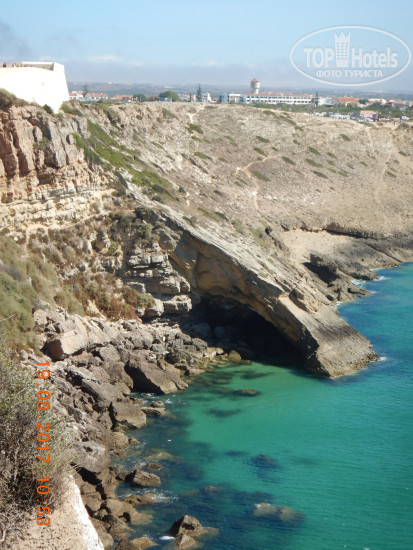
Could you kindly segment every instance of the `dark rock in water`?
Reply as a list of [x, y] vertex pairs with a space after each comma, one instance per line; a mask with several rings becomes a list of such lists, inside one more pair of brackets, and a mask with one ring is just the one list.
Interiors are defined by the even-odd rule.
[[261, 454], [254, 456], [251, 460], [252, 464], [258, 468], [269, 469], [278, 469], [279, 467], [279, 463], [273, 458], [267, 455], [263, 454]]
[[195, 539], [188, 535], [184, 534], [177, 536], [174, 542], [174, 548], [177, 550], [194, 550], [198, 548], [199, 546]]
[[223, 418], [231, 416], [237, 414], [241, 412], [241, 409], [224, 410], [224, 409], [213, 408], [208, 410], [208, 413], [219, 418]]
[[131, 541], [135, 548], [135, 550], [146, 550], [146, 548], [152, 548], [152, 546], [158, 546], [155, 542], [147, 537], [139, 537], [138, 539], [134, 539]]
[[133, 486], [140, 487], [156, 487], [161, 485], [161, 479], [155, 474], [136, 469], [132, 472], [126, 476], [125, 480]]
[[147, 463], [145, 467], [149, 470], [159, 470], [163, 469], [163, 466], [159, 464], [152, 462], [148, 463]]
[[145, 458], [147, 462], [153, 462], [166, 461], [174, 463], [184, 462], [181, 457], [177, 457], [164, 450], [155, 448], [151, 448], [147, 450]]
[[200, 521], [194, 517], [188, 515], [184, 515], [173, 523], [170, 530], [172, 536], [176, 537], [180, 535], [186, 534], [194, 537], [202, 535], [206, 532], [205, 528], [201, 525]]
[[263, 373], [251, 371], [249, 371], [242, 374], [242, 378], [246, 380], [260, 378], [264, 377], [269, 376], [269, 373]]
[[145, 550], [154, 546], [158, 546], [157, 544], [147, 537], [142, 537], [130, 540], [123, 539], [115, 548], [115, 550]]
[[144, 406], [143, 408], [142, 406], [142, 410], [147, 416], [158, 417], [164, 416], [167, 414], [166, 413], [165, 409], [151, 406]]
[[233, 390], [231, 388], [225, 387], [219, 387], [214, 390], [218, 393], [224, 394], [228, 394], [233, 393]]
[[251, 397], [259, 395], [261, 392], [257, 390], [244, 388], [242, 389], [241, 389], [233, 391], [233, 394], [239, 396]]
[[235, 363], [238, 363], [242, 361], [242, 358], [240, 354], [236, 351], [232, 349], [228, 355], [228, 360]]
[[282, 507], [273, 505], [269, 503], [264, 502], [264, 503], [257, 504], [253, 512], [253, 516], [259, 518], [274, 518], [280, 525], [285, 526], [289, 526], [296, 525], [302, 522], [304, 518], [304, 514], [287, 507], [282, 506]]
[[248, 455], [249, 454], [245, 451], [231, 450], [224, 453], [228, 456], [237, 458], [238, 457], [244, 457]]
[[164, 499], [155, 493], [145, 492], [146, 493], [132, 495], [124, 499], [125, 501], [134, 506], [145, 506], [152, 505], [165, 502]]
[[136, 548], [130, 540], [123, 539], [115, 548], [115, 550], [136, 550]]
[[148, 548], [155, 547], [153, 546], [158, 546], [157, 543], [156, 543], [147, 537], [143, 536], [145, 537], [141, 537], [134, 539], [130, 540], [134, 546], [134, 550], [145, 550]]

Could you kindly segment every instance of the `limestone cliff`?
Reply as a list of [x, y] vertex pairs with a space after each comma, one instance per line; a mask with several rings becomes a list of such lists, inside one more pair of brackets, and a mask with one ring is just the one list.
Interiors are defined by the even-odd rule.
[[[54, 118], [34, 107], [14, 108], [1, 114], [0, 155], [2, 205], [1, 226], [24, 240], [40, 224], [46, 227], [67, 226], [94, 216], [103, 220], [108, 213], [143, 207], [145, 221], [163, 226], [156, 249], [173, 265], [165, 271], [138, 254], [123, 244], [116, 259], [100, 264], [122, 276], [125, 282], [155, 296], [158, 306], [152, 310], [152, 316], [189, 311], [192, 297], [241, 305], [258, 313], [302, 352], [308, 369], [321, 375], [334, 376], [357, 370], [374, 357], [368, 341], [340, 318], [335, 306], [337, 300], [349, 299], [359, 292], [350, 279], [370, 277], [369, 269], [401, 261], [411, 256], [412, 192], [411, 125], [368, 127], [351, 122], [326, 120], [238, 106], [208, 106], [147, 104], [119, 106], [83, 106]], [[116, 198], [111, 185], [123, 188]]]
[[[138, 443], [121, 432], [127, 428], [144, 426], [147, 415], [162, 416], [163, 409], [129, 398], [130, 391], [173, 392], [187, 387], [181, 375], [197, 372], [201, 364], [234, 348], [251, 357], [254, 351], [226, 329], [244, 315], [252, 332], [254, 323], [266, 319], [266, 345], [275, 349], [283, 338], [300, 351], [309, 370], [317, 375], [334, 376], [351, 373], [376, 357], [367, 339], [340, 318], [335, 305], [364, 292], [351, 280], [375, 278], [373, 269], [412, 259], [412, 126], [364, 126], [351, 122], [326, 120], [249, 107], [170, 104], [153, 104], [139, 105], [72, 105], [55, 117], [32, 105], [0, 111], [0, 230], [17, 242], [3, 246], [9, 257], [0, 257], [0, 271], [8, 285], [3, 296], [23, 288], [27, 296], [14, 296], [16, 307], [26, 300], [26, 311], [9, 312], [2, 317], [32, 314], [38, 350], [20, 353], [23, 363], [33, 370], [40, 349], [51, 358], [57, 397], [54, 409], [76, 430], [77, 481], [86, 507], [106, 549], [127, 533], [129, 523], [145, 524], [151, 518], [135, 509], [136, 501], [117, 501], [116, 484], [126, 479], [124, 473], [109, 467], [107, 451], [118, 452]], [[76, 541], [77, 548], [102, 547], [79, 509], [73, 484], [69, 491], [74, 521], [90, 539]], [[212, 322], [203, 314], [216, 307], [222, 318]], [[57, 541], [65, 528], [56, 510]], [[148, 472], [130, 471], [132, 478], [148, 477]], [[28, 259], [24, 265], [13, 260], [12, 255]], [[35, 540], [32, 533], [22, 541]]]

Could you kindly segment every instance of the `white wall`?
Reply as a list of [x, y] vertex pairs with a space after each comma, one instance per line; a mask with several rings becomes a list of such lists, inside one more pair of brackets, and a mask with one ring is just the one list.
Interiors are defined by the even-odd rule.
[[5, 68], [0, 65], [0, 87], [29, 102], [34, 102], [42, 106], [45, 104], [49, 105], [56, 113], [63, 102], [69, 99], [67, 84], [63, 65], [56, 63], [51, 64], [54, 70], [51, 70], [39, 67], [32, 63], [27, 62], [11, 68], [9, 65]]

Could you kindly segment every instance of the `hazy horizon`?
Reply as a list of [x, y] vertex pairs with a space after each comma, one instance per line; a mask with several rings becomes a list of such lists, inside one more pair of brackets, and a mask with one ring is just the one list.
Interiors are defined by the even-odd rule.
[[[398, 0], [394, 0], [390, 8], [382, 9], [372, 0], [362, 3], [351, 0], [346, 3], [346, 9], [324, 1], [313, 4], [297, 0], [293, 11], [290, 6], [269, 0], [262, 0], [258, 7], [245, 0], [210, 0], [206, 6], [183, 0], [178, 4], [160, 0], [153, 4], [140, 4], [131, 0], [126, 0], [119, 6], [108, 0], [85, 3], [77, 0], [57, 6], [50, 0], [45, 0], [40, 4], [25, 1], [7, 4], [0, 15], [0, 62], [24, 60], [40, 61], [51, 60], [64, 64], [68, 82], [110, 82], [128, 85], [179, 86], [200, 83], [206, 86], [243, 86], [247, 89], [252, 78], [257, 77], [265, 89], [331, 90], [333, 86], [315, 82], [297, 71], [290, 62], [290, 50], [300, 38], [319, 29], [334, 26], [353, 25], [375, 27], [397, 35], [412, 51], [413, 43], [410, 24], [413, 7]], [[413, 68], [411, 64], [403, 73], [374, 87], [359, 87], [360, 95], [367, 89], [379, 92], [413, 92]], [[344, 96], [353, 87], [341, 87]]]

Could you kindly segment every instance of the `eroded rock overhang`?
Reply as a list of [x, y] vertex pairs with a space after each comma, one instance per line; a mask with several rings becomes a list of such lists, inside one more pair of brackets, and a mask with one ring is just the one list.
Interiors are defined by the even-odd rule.
[[280, 258], [274, 263], [271, 275], [263, 272], [258, 263], [254, 261], [253, 252], [239, 247], [224, 238], [206, 230], [191, 227], [169, 209], [163, 209], [162, 213], [152, 211], [149, 215], [153, 220], [161, 218], [166, 227], [164, 234], [160, 241], [167, 251], [171, 261], [190, 284], [192, 292], [211, 299], [235, 303], [252, 310], [274, 326], [281, 335], [298, 349], [304, 358], [306, 368], [316, 375], [333, 377], [350, 373], [365, 366], [368, 362], [377, 358], [369, 341], [339, 316], [334, 304], [330, 304], [311, 284], [311, 278], [304, 278]]

